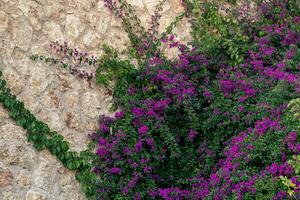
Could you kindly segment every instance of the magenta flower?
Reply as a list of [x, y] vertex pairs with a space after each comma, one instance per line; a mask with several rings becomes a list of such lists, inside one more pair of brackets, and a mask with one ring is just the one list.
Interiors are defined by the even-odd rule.
[[97, 154], [99, 157], [103, 157], [107, 154], [107, 150], [105, 148], [102, 147], [98, 148], [97, 153]]
[[118, 119], [120, 119], [124, 117], [124, 112], [122, 111], [117, 112], [115, 113], [115, 117]]
[[148, 126], [144, 125], [142, 126], [138, 129], [138, 133], [141, 135], [146, 134], [147, 133], [149, 129]]
[[194, 138], [198, 135], [198, 132], [192, 129], [191, 129], [188, 134], [188, 137], [191, 142], [193, 142]]
[[135, 117], [140, 117], [144, 116], [145, 112], [145, 110], [141, 108], [135, 107], [132, 109], [132, 113], [133, 113]]
[[100, 126], [100, 130], [104, 133], [108, 133], [110, 131], [109, 127], [105, 124], [101, 124]]
[[120, 175], [122, 171], [121, 170], [121, 169], [117, 167], [114, 167], [110, 169], [110, 173], [112, 174], [116, 174]]
[[138, 141], [135, 145], [135, 151], [137, 152], [141, 152], [142, 150], [142, 142], [143, 141], [139, 140]]

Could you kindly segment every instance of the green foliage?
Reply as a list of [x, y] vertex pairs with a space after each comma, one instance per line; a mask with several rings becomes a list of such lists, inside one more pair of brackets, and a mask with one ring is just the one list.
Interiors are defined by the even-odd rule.
[[295, 155], [294, 154], [293, 159], [289, 160], [288, 164], [289, 163], [295, 170], [295, 174], [297, 175], [300, 175], [300, 155]]
[[99, 59], [99, 65], [96, 71], [96, 82], [101, 85], [103, 85], [113, 91], [112, 95], [113, 95], [115, 102], [115, 108], [119, 107], [120, 100], [117, 100], [126, 94], [129, 83], [132, 81], [130, 77], [134, 78], [133, 74], [136, 74], [137, 70], [133, 64], [131, 64], [129, 60], [121, 60], [118, 56], [118, 52], [113, 48], [103, 44], [104, 55]]
[[188, 3], [191, 9], [192, 19], [192, 25], [193, 23], [192, 32], [193, 40], [192, 44], [196, 47], [199, 52], [207, 54], [212, 57], [217, 56], [222, 57], [222, 55], [228, 57], [230, 61], [230, 64], [236, 65], [242, 62], [245, 54], [248, 47], [249, 38], [243, 33], [244, 31], [237, 20], [233, 12], [228, 12], [226, 16], [220, 15], [218, 11], [218, 5], [216, 1], [208, 2], [196, 1], [190, 2]]
[[260, 137], [256, 137], [255, 134], [250, 135], [247, 139], [253, 145], [253, 149], [247, 151], [248, 155], [249, 163], [247, 163], [247, 165], [251, 165], [253, 168], [254, 166], [259, 169], [272, 164], [274, 162], [280, 162], [281, 160], [281, 155], [283, 150], [284, 152], [284, 147], [282, 147], [281, 143], [284, 138], [286, 135], [286, 133], [282, 131], [276, 131], [278, 132], [269, 131], [271, 132], [267, 133]]
[[290, 108], [290, 113], [292, 114], [294, 119], [300, 123], [300, 98], [295, 99], [291, 100], [289, 104], [288, 103], [289, 110]]
[[294, 194], [294, 190], [297, 189], [296, 184], [291, 181], [290, 179], [285, 176], [281, 176], [279, 177], [280, 179], [282, 184], [286, 187], [285, 189], [289, 195], [291, 197], [292, 197], [296, 198]]
[[282, 189], [282, 190], [286, 189], [284, 187], [278, 179], [275, 179], [269, 176], [264, 177], [266, 178], [256, 180], [254, 188], [256, 188], [256, 193], [254, 194], [252, 194], [249, 192], [245, 194], [244, 193], [243, 200], [269, 200], [274, 198], [279, 190]]

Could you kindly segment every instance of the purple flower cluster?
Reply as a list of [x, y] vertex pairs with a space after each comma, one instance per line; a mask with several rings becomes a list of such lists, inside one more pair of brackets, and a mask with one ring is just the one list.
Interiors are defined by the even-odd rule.
[[99, 58], [93, 55], [91, 56], [86, 52], [81, 52], [76, 48], [70, 48], [67, 42], [65, 42], [62, 44], [61, 44], [57, 41], [54, 42], [52, 42], [49, 44], [49, 48], [53, 50], [58, 54], [60, 55], [61, 54], [68, 58], [70, 58], [74, 60], [76, 62], [80, 64], [87, 64], [94, 65], [99, 62]]

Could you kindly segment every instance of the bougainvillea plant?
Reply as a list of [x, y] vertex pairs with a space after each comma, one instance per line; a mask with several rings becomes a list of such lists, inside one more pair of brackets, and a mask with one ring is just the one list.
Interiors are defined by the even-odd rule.
[[[5, 80], [0, 81], [0, 100], [11, 113], [11, 117], [29, 131], [29, 140], [33, 142], [38, 149], [46, 148], [55, 155], [70, 169], [77, 170], [77, 180], [83, 184], [85, 192], [90, 199], [159, 199], [170, 200], [193, 199], [212, 199], [217, 200], [228, 199], [247, 200], [258, 199], [300, 199], [299, 157], [300, 153], [299, 121], [300, 75], [300, 26], [299, 3], [293, 0], [287, 1], [261, 1], [257, 3], [257, 13], [248, 15], [250, 7], [248, 0], [225, 16], [218, 14], [219, 3], [182, 0], [186, 12], [184, 16], [191, 17], [193, 41], [189, 45], [181, 44], [170, 32], [175, 21], [167, 31], [159, 37], [157, 31], [160, 7], [166, 1], [161, 1], [152, 19], [152, 25], [148, 32], [142, 27], [134, 14], [133, 8], [123, 0], [117, 1], [105, 0], [106, 6], [121, 19], [132, 43], [130, 48], [140, 65], [135, 67], [130, 60], [121, 60], [114, 49], [104, 45], [105, 53], [102, 57], [91, 56], [67, 45], [57, 42], [51, 43], [50, 48], [80, 64], [93, 65], [98, 68], [95, 74], [81, 71], [70, 64], [54, 58], [34, 55], [32, 59], [61, 64], [73, 74], [81, 78], [109, 86], [110, 81], [116, 80], [113, 90], [114, 100], [118, 109], [114, 117], [100, 116], [99, 129], [90, 134], [91, 141], [90, 150], [77, 154], [69, 151], [68, 143], [55, 132], [51, 132], [47, 126], [34, 118], [5, 86]], [[157, 47], [160, 43], [166, 43], [171, 48], [178, 48], [179, 54], [175, 59], [167, 59]], [[180, 20], [182, 15], [176, 21]]]
[[195, 48], [189, 48], [175, 40], [173, 34], [162, 42], [169, 42], [171, 48], [178, 48], [181, 52], [175, 60], [169, 60], [155, 55], [139, 68], [139, 72], [131, 77], [127, 93], [118, 97], [121, 103], [122, 111], [116, 113], [115, 118], [101, 116], [99, 130], [91, 136], [98, 144], [97, 154], [99, 158], [94, 167], [94, 172], [100, 176], [98, 192], [100, 199], [219, 199], [274, 199], [299, 198], [300, 182], [294, 168], [289, 160], [300, 152], [300, 148], [297, 123], [287, 115], [287, 102], [300, 96], [299, 51], [299, 16], [291, 15], [285, 2], [276, 2], [260, 4], [261, 18], [247, 37], [250, 41], [244, 41], [247, 50], [239, 65], [230, 66], [231, 62], [215, 62], [211, 56], [211, 52], [199, 51]]

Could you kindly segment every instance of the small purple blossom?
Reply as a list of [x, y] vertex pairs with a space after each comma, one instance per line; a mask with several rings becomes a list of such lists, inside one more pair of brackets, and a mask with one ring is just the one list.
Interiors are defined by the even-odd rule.
[[117, 112], [115, 113], [115, 117], [118, 119], [122, 119], [124, 116], [124, 112], [122, 111]]
[[143, 135], [147, 133], [149, 129], [148, 126], [144, 125], [142, 126], [138, 129], [138, 133], [141, 135]]
[[110, 169], [110, 173], [112, 174], [116, 174], [120, 175], [122, 171], [121, 169], [117, 167], [114, 167]]

